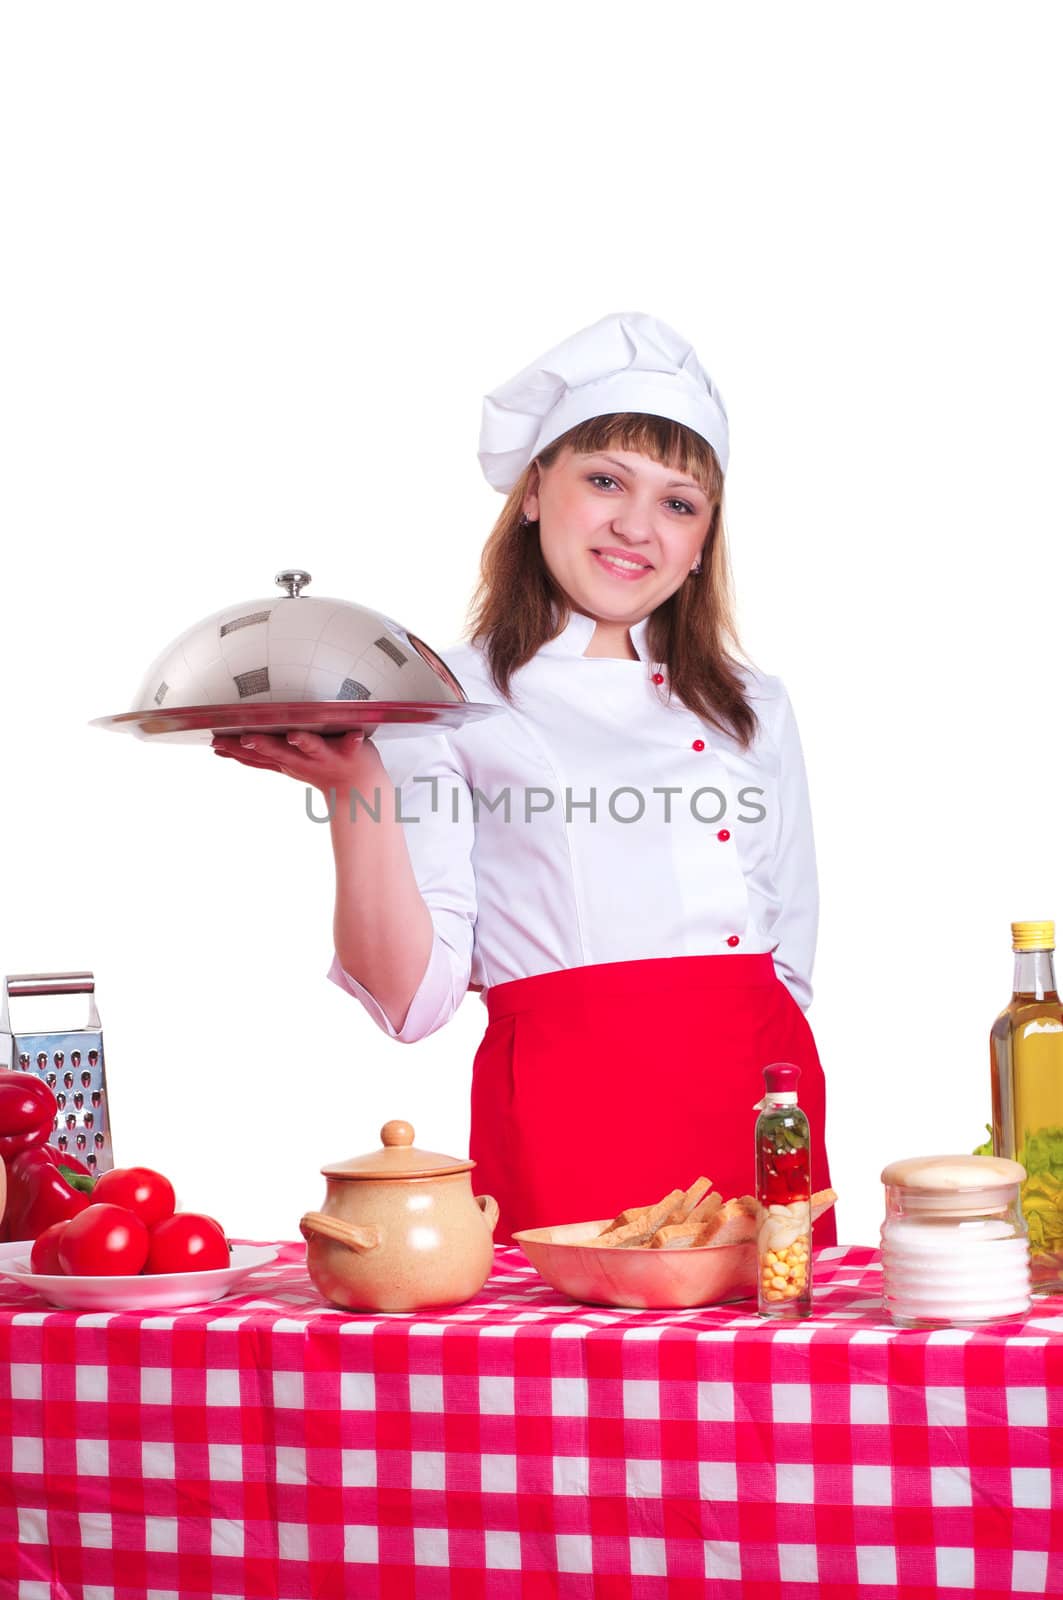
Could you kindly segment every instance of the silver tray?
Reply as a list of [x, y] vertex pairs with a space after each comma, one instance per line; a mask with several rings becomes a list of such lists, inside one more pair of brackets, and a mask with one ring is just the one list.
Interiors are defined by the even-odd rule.
[[343, 700], [339, 701], [240, 703], [136, 710], [91, 720], [91, 725], [112, 731], [133, 733], [137, 738], [194, 744], [210, 744], [214, 735], [238, 735], [252, 730], [273, 735], [301, 731], [335, 735], [357, 730], [386, 737], [418, 736], [428, 728], [454, 728], [498, 713], [505, 708], [492, 704], [457, 702]]

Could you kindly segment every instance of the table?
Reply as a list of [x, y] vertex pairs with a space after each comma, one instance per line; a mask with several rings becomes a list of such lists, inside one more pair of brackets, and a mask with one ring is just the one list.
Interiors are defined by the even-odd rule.
[[685, 1312], [638, 1312], [576, 1306], [546, 1287], [515, 1248], [499, 1248], [493, 1275], [477, 1300], [444, 1313], [358, 1316], [326, 1306], [307, 1279], [303, 1245], [288, 1244], [239, 1296], [202, 1309], [154, 1316], [49, 1311], [20, 1285], [0, 1285], [0, 1595], [5, 1600], [223, 1600], [229, 1596], [300, 1600], [571, 1598], [575, 1600], [722, 1600], [867, 1596], [869, 1600], [1063, 1593], [1063, 1300], [1042, 1300], [1026, 1323], [989, 1332], [896, 1330], [882, 1319], [878, 1254], [861, 1247], [816, 1252], [816, 1315], [802, 1325], [766, 1325], [744, 1304]]

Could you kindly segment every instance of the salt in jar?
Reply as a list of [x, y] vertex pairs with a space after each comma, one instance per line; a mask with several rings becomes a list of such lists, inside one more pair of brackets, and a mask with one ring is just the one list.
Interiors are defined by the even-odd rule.
[[1030, 1266], [1028, 1238], [1020, 1202], [1020, 1185], [1027, 1174], [1019, 1163], [1002, 1158], [968, 1155], [905, 1158], [886, 1167], [881, 1176], [886, 1192], [886, 1218], [881, 1230], [884, 1306], [895, 1324], [908, 1328], [975, 1327], [1021, 1316], [1030, 1309]]

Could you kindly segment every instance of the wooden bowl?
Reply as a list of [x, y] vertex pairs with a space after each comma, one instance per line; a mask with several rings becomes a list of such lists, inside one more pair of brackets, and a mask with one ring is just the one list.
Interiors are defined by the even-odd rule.
[[757, 1259], [755, 1241], [690, 1248], [609, 1247], [595, 1244], [613, 1219], [598, 1220], [520, 1231], [513, 1236], [537, 1271], [552, 1287], [580, 1302], [640, 1309], [679, 1309], [719, 1304], [756, 1295]]

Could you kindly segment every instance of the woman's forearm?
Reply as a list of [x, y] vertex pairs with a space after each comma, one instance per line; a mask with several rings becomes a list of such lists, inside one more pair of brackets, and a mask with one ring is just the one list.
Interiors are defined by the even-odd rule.
[[380, 820], [358, 807], [352, 821], [349, 791], [337, 794], [330, 825], [336, 872], [334, 939], [336, 953], [344, 970], [373, 996], [397, 1031], [401, 1029], [414, 996], [427, 969], [434, 936], [430, 913], [417, 885], [401, 821], [394, 820], [394, 792], [385, 778], [381, 783]]

